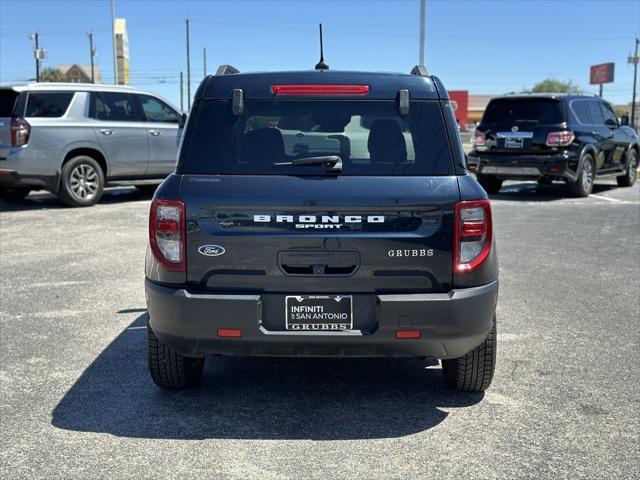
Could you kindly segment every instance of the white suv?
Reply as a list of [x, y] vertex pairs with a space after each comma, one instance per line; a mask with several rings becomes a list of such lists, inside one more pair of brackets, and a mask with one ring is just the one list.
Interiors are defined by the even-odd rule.
[[138, 183], [138, 188], [149, 188], [149, 180], [161, 180], [175, 170], [177, 149], [186, 116], [161, 97], [129, 87], [88, 84], [37, 83], [23, 86], [0, 87], [0, 199], [7, 201], [22, 200], [31, 190], [44, 189], [57, 195], [62, 202], [74, 206], [87, 206], [95, 204], [101, 197], [105, 185], [111, 181]]

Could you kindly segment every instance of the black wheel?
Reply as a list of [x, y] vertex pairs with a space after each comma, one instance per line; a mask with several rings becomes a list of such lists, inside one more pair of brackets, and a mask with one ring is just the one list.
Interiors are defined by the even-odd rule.
[[152, 196], [155, 192], [159, 185], [157, 184], [146, 184], [144, 185], [135, 185], [135, 188], [141, 193], [147, 196]]
[[637, 175], [638, 163], [638, 152], [634, 149], [629, 150], [628, 168], [625, 176], [618, 177], [616, 178], [618, 186], [623, 187], [630, 187], [635, 183]]
[[147, 348], [148, 366], [150, 374], [155, 384], [162, 388], [170, 390], [183, 390], [192, 388], [198, 385], [202, 374], [204, 363], [204, 358], [195, 358], [183, 356], [159, 340], [147, 324]]
[[492, 176], [484, 176], [478, 175], [477, 178], [478, 181], [488, 194], [498, 194], [502, 186], [503, 180], [498, 179]]
[[73, 158], [63, 165], [61, 176], [61, 185], [58, 194], [59, 199], [64, 203], [71, 206], [78, 207], [91, 206], [98, 202], [102, 195], [105, 183], [104, 173], [96, 160], [88, 156], [82, 155]]
[[596, 168], [594, 159], [590, 154], [586, 154], [583, 158], [581, 170], [578, 173], [578, 179], [574, 182], [568, 182], [568, 186], [573, 195], [580, 197], [587, 197], [592, 192], [595, 176]]
[[6, 202], [17, 202], [22, 200], [27, 197], [31, 190], [29, 187], [0, 187], [0, 199]]
[[494, 315], [493, 324], [493, 328], [483, 343], [462, 357], [446, 360], [441, 360], [443, 373], [446, 383], [452, 388], [461, 392], [480, 392], [486, 390], [491, 384], [495, 370], [497, 341], [496, 334], [496, 320]]

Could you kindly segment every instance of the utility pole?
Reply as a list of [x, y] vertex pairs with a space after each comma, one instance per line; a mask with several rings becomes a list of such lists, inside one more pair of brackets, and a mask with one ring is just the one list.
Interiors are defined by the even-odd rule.
[[33, 46], [34, 53], [36, 73], [36, 82], [40, 82], [40, 61], [42, 56], [39, 47], [39, 33], [38, 32], [28, 35], [30, 39], [34, 40], [34, 48]]
[[90, 50], [91, 68], [91, 83], [95, 83], [94, 62], [94, 57], [96, 53], [96, 51], [93, 46], [93, 36], [92, 32], [88, 32], [87, 35], [89, 39]]
[[208, 76], [207, 75], [207, 60], [206, 51], [206, 47], [204, 47], [203, 50], [203, 57], [204, 73], [204, 77]]
[[189, 32], [189, 18], [186, 18], [186, 49], [187, 71], [187, 109], [190, 110], [191, 100], [191, 83], [190, 60], [190, 55]]
[[111, 0], [111, 5], [112, 27], [112, 33], [113, 53], [114, 75], [114, 84], [118, 85], [118, 72], [117, 59], [116, 46], [115, 23], [115, 5], [114, 0]]
[[603, 96], [603, 85], [601, 82], [599, 85], [599, 97], [602, 98]]
[[425, 28], [426, 6], [426, 0], [420, 0], [420, 30], [419, 61], [419, 65], [425, 65]]
[[636, 95], [637, 75], [638, 64], [640, 60], [638, 53], [638, 49], [640, 42], [640, 37], [636, 37], [635, 42], [635, 51], [634, 55], [629, 57], [628, 62], [634, 64], [633, 88], [631, 108], [631, 127], [635, 128], [636, 99]]
[[181, 113], [184, 113], [184, 106], [183, 79], [183, 73], [184, 72], [180, 71], [180, 107]]

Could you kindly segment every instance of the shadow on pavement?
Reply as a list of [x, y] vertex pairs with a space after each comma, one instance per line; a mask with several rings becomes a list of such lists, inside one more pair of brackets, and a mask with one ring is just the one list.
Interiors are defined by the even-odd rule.
[[[514, 183], [510, 182], [504, 184], [499, 194], [491, 194], [489, 199], [496, 200], [527, 201], [537, 201], [541, 202], [552, 201], [556, 201], [566, 199], [577, 199], [571, 193], [568, 188], [564, 183], [557, 182], [551, 185], [544, 185], [533, 182], [524, 182]], [[601, 184], [595, 183], [593, 189], [592, 193], [598, 194], [619, 188], [614, 184]]]
[[445, 420], [448, 414], [440, 408], [464, 407], [479, 403], [484, 394], [455, 394], [444, 385], [439, 368], [424, 368], [437, 363], [410, 359], [327, 359], [210, 357], [206, 363], [201, 389], [175, 393], [161, 390], [152, 383], [147, 371], [145, 345], [145, 328], [148, 316], [144, 313], [117, 337], [83, 373], [52, 412], [52, 424], [58, 428], [77, 431], [106, 433], [126, 437], [166, 439], [308, 439], [321, 440], [401, 437], [430, 429]]
[[[0, 212], [23, 211], [49, 209], [67, 209], [72, 208], [61, 203], [54, 195], [47, 192], [33, 192], [23, 200], [18, 202], [5, 202], [0, 199]], [[97, 205], [112, 204], [134, 201], [140, 201], [149, 200], [153, 197], [153, 192], [140, 190], [132, 187], [116, 187], [106, 189], [102, 197]]]

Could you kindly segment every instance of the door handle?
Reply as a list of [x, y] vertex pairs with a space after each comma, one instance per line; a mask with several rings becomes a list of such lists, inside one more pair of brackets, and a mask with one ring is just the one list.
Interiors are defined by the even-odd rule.
[[101, 133], [108, 136], [113, 134], [113, 130], [111, 129], [100, 129], [100, 133]]
[[608, 138], [613, 138], [614, 136], [614, 132], [610, 130], [609, 135], [608, 133]]
[[160, 131], [158, 130], [149, 130], [150, 135], [154, 136], [158, 136], [160, 135]]

